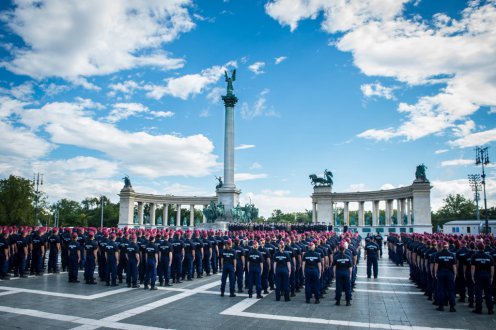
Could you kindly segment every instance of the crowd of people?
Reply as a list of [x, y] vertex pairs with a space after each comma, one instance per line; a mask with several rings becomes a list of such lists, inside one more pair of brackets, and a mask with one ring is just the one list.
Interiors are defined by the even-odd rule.
[[494, 271], [496, 256], [496, 239], [491, 235], [468, 235], [436, 233], [432, 234], [388, 235], [387, 244], [389, 252], [389, 257], [397, 266], [403, 266], [404, 262], [408, 262], [410, 273], [410, 278], [424, 293], [438, 311], [443, 311], [447, 305], [450, 312], [456, 312], [456, 296], [460, 303], [468, 302], [468, 308], [474, 308], [471, 312], [482, 315], [483, 300], [485, 300], [488, 314], [494, 314], [493, 306], [496, 299], [496, 275]]
[[[362, 254], [367, 263], [367, 278], [377, 278], [379, 274], [378, 260], [382, 257], [383, 237], [379, 234], [368, 234], [363, 241], [359, 234], [347, 231], [341, 234], [318, 227], [257, 227], [234, 223], [227, 231], [206, 230], [111, 228], [62, 228], [0, 227], [0, 278], [7, 281], [11, 276], [41, 275], [46, 270], [49, 274], [67, 270], [69, 283], [79, 283], [78, 274], [82, 269], [85, 284], [97, 284], [97, 278], [108, 286], [116, 286], [126, 281], [127, 287], [156, 290], [158, 286], [168, 286], [221, 272], [221, 296], [225, 296], [227, 283], [230, 297], [247, 290], [250, 298], [254, 295], [259, 299], [274, 289], [276, 300], [289, 301], [304, 289], [305, 301], [317, 303], [325, 296], [331, 283], [335, 283], [335, 303], [340, 306], [343, 295], [347, 306], [351, 305], [358, 265]], [[475, 313], [482, 313], [482, 302], [484, 296], [489, 314], [493, 314], [493, 298], [496, 293], [494, 266], [496, 255], [496, 240], [491, 236], [427, 234], [392, 234], [387, 236], [386, 244], [389, 257], [399, 267], [406, 262], [410, 268], [410, 277], [441, 312], [449, 304], [451, 312], [455, 311], [455, 295], [459, 295], [459, 303], [466, 300]]]

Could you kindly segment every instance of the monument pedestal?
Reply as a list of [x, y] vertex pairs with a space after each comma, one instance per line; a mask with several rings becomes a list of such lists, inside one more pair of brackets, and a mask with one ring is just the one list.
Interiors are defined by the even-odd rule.
[[214, 223], [204, 223], [200, 224], [195, 228], [207, 230], [212, 230], [216, 231], [218, 230], [227, 231], [228, 229], [229, 222], [225, 221], [217, 221]]
[[240, 190], [236, 189], [236, 187], [227, 187], [223, 186], [217, 190], [218, 204], [222, 203], [224, 206], [224, 211], [225, 219], [228, 223], [233, 221], [231, 211], [231, 209], [237, 206], [239, 202], [239, 196], [241, 192]]

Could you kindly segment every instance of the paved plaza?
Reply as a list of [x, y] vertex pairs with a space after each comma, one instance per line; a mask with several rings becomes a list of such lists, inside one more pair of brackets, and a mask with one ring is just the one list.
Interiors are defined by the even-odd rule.
[[158, 291], [146, 291], [142, 289], [129, 289], [125, 287], [109, 288], [100, 283], [96, 285], [74, 284], [67, 283], [67, 274], [62, 273], [0, 282], [0, 329], [7, 329], [217, 329], [367, 329], [496, 329], [496, 319], [494, 315], [473, 315], [466, 304], [457, 304], [457, 313], [437, 312], [423, 294], [408, 279], [408, 267], [398, 268], [384, 258], [380, 263], [380, 274], [378, 279], [367, 279], [363, 259], [359, 266], [357, 284], [354, 294], [352, 307], [334, 306], [333, 288], [319, 305], [305, 303], [304, 293], [300, 293], [289, 302], [275, 302], [275, 295], [272, 291], [261, 300], [249, 299], [246, 294], [238, 294], [236, 298], [219, 297], [220, 275], [215, 275], [165, 288], [160, 287]]

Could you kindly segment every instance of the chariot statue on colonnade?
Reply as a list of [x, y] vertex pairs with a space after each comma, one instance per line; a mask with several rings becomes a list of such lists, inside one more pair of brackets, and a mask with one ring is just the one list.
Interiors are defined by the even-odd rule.
[[319, 177], [315, 174], [308, 175], [311, 180], [312, 185], [326, 187], [324, 186], [332, 187], [333, 183], [333, 176], [332, 172], [326, 169], [324, 172], [324, 177]]

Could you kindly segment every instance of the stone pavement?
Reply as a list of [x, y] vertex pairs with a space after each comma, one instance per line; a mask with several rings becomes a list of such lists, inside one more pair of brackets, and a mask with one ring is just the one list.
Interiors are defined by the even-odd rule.
[[[156, 291], [146, 291], [142, 289], [109, 288], [100, 283], [96, 285], [74, 284], [67, 282], [67, 274], [55, 274], [0, 282], [0, 329], [167, 329], [330, 329], [481, 329], [496, 329], [496, 319], [494, 315], [473, 315], [466, 304], [457, 304], [457, 313], [437, 312], [431, 303], [408, 279], [408, 267], [395, 267], [386, 258], [380, 261], [378, 279], [366, 279], [364, 261], [359, 264], [357, 286], [353, 298], [353, 307], [334, 306], [333, 288], [319, 305], [305, 303], [304, 293], [300, 293], [289, 302], [275, 302], [275, 293], [271, 293], [261, 300], [249, 299], [245, 293], [233, 298], [219, 296], [220, 276], [216, 275], [176, 285]], [[79, 280], [83, 279], [80, 271]]]

